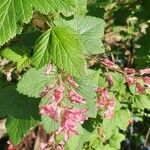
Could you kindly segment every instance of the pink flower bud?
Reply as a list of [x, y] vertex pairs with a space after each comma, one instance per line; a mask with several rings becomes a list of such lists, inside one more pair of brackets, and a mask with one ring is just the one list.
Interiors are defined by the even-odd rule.
[[127, 72], [125, 73], [134, 75], [136, 73], [135, 69], [131, 68], [124, 68], [124, 72]]
[[136, 89], [138, 93], [146, 94], [145, 93], [145, 89], [140, 83], [136, 83]]
[[54, 143], [55, 139], [54, 138], [54, 134], [52, 134], [48, 141], [48, 144], [51, 145]]
[[7, 141], [8, 147], [8, 149], [6, 150], [16, 150], [10, 141]]
[[127, 84], [128, 82], [128, 86], [130, 86], [134, 84], [135, 84], [136, 79], [134, 78], [136, 77], [131, 76], [127, 76], [126, 79]]
[[56, 101], [57, 102], [58, 102], [63, 99], [63, 94], [64, 88], [62, 84], [61, 86], [60, 86], [56, 89], [54, 90], [54, 94], [52, 98], [52, 100]]
[[48, 144], [44, 142], [40, 143], [40, 150], [45, 150], [45, 148], [46, 148]]
[[48, 64], [45, 71], [45, 75], [47, 76], [51, 73], [52, 69], [52, 65], [50, 64]]
[[143, 79], [144, 81], [148, 87], [149, 89], [150, 87], [150, 77], [144, 77]]
[[72, 102], [81, 103], [85, 104], [84, 98], [75, 91], [73, 90], [71, 90], [69, 91], [70, 99]]
[[103, 118], [109, 119], [113, 118], [114, 114], [115, 113], [111, 110], [107, 110], [105, 111], [103, 116], [105, 117]]
[[150, 74], [150, 68], [146, 68], [148, 69], [143, 69], [139, 70], [140, 74], [140, 75], [149, 74]]
[[113, 85], [113, 79], [111, 75], [109, 74], [107, 75], [106, 75], [108, 82], [110, 85]]
[[77, 88], [79, 85], [74, 81], [72, 76], [67, 76], [67, 78], [66, 78], [69, 83], [74, 87]]
[[104, 65], [110, 68], [118, 69], [120, 67], [117, 65], [113, 62], [106, 58], [101, 62], [104, 64]]

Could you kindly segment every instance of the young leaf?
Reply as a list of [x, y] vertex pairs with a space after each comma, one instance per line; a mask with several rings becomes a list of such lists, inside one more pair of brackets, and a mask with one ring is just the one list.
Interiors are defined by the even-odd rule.
[[51, 32], [51, 28], [50, 30], [47, 30], [37, 41], [35, 45], [35, 50], [33, 58], [33, 64], [36, 68], [40, 68], [46, 65], [50, 60], [50, 48], [51, 44], [50, 46], [49, 41]]
[[82, 17], [76, 18], [70, 21], [66, 21], [58, 22], [55, 23], [67, 25], [71, 27], [80, 33], [82, 44], [83, 47], [85, 52], [89, 54], [93, 54], [104, 53], [104, 48], [102, 43], [102, 39], [104, 32], [104, 21], [102, 19], [94, 17], [88, 16], [84, 17]]
[[31, 61], [28, 54], [28, 49], [27, 51], [26, 47], [22, 46], [17, 45], [19, 46], [12, 46], [14, 47], [4, 49], [1, 54], [3, 57], [13, 62], [17, 63], [17, 67], [18, 69], [22, 69], [26, 67], [30, 64]]
[[84, 71], [84, 57], [82, 53], [82, 47], [81, 49], [80, 39], [78, 33], [74, 31], [74, 30], [67, 27], [61, 26], [56, 26], [51, 30], [49, 30], [41, 36], [37, 42], [35, 49], [35, 52], [33, 58], [33, 64], [38, 68], [42, 67], [50, 61], [50, 57], [54, 64], [59, 68], [75, 76], [79, 76], [83, 75]]
[[123, 134], [119, 133], [118, 129], [115, 129], [114, 133], [110, 139], [109, 141], [109, 145], [113, 148], [116, 149], [120, 149], [121, 145], [120, 145], [123, 140], [124, 140], [125, 136]]
[[42, 68], [39, 70], [35, 70], [37, 69], [33, 68], [27, 71], [19, 82], [17, 86], [17, 90], [21, 93], [25, 95], [28, 95], [29, 97], [33, 97], [37, 98], [40, 97], [40, 93], [44, 90], [45, 86], [48, 85], [52, 86], [56, 79], [56, 72], [53, 71], [49, 76], [44, 75], [46, 67]]
[[150, 96], [148, 95], [135, 95], [134, 97], [133, 95], [132, 102], [132, 107], [136, 108], [143, 109], [145, 108], [150, 109]]

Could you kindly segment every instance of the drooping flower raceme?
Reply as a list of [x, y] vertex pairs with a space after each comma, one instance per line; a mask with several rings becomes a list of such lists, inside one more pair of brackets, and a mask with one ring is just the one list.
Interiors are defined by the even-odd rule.
[[113, 62], [106, 58], [102, 61], [103, 64], [109, 68], [119, 69], [118, 68], [120, 67]]
[[82, 123], [87, 119], [86, 115], [86, 111], [88, 110], [75, 109], [65, 108], [63, 111], [63, 113], [61, 127], [60, 127], [58, 132], [60, 132], [64, 134], [64, 137], [67, 142], [67, 140], [70, 134], [74, 134], [78, 135], [77, 127], [78, 123]]
[[108, 97], [110, 97], [108, 91], [108, 89], [104, 89], [100, 87], [99, 87], [96, 92], [97, 92], [98, 96], [97, 103], [98, 108], [101, 109], [101, 108], [105, 110], [104, 111], [103, 117], [107, 119], [109, 119], [113, 117], [114, 115], [115, 103], [116, 105], [115, 100], [115, 98], [114, 97], [110, 98]]

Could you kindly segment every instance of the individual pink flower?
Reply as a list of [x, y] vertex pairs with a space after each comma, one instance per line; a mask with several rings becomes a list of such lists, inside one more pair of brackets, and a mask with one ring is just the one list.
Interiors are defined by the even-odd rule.
[[6, 73], [6, 75], [7, 81], [11, 81], [12, 79], [12, 73], [14, 69], [12, 68], [10, 68]]
[[136, 83], [136, 89], [138, 93], [146, 94], [145, 93], [145, 87], [140, 84], [141, 83]]
[[145, 68], [147, 69], [143, 69], [139, 70], [140, 74], [140, 75], [149, 74], [150, 74], [150, 68]]
[[120, 67], [117, 65], [113, 62], [106, 58], [101, 62], [104, 64], [104, 65], [110, 68], [118, 69]]
[[114, 111], [112, 111], [108, 109], [108, 110], [105, 111], [103, 117], [107, 119], [109, 119], [113, 118], [114, 114]]
[[73, 87], [77, 88], [79, 85], [74, 81], [72, 76], [68, 75], [66, 79], [67, 79], [67, 80]]
[[57, 102], [58, 102], [63, 99], [63, 93], [64, 89], [63, 85], [61, 85], [56, 89], [54, 91], [54, 95], [53, 93], [52, 100], [53, 100]]
[[107, 75], [106, 75], [108, 82], [110, 85], [113, 85], [113, 79], [111, 75], [109, 74]]
[[8, 146], [7, 150], [16, 150], [10, 141], [7, 141]]
[[87, 119], [86, 115], [86, 111], [88, 110], [73, 109], [65, 108], [63, 113], [61, 127], [60, 127], [58, 132], [60, 132], [64, 134], [64, 137], [66, 141], [67, 141], [70, 134], [74, 134], [78, 135], [79, 134], [77, 130], [77, 127], [78, 123], [82, 123]]
[[128, 86], [130, 86], [134, 84], [135, 84], [136, 78], [132, 76], [127, 76], [126, 79], [127, 84], [128, 82]]
[[107, 109], [110, 110], [114, 110], [115, 108], [116, 103], [115, 102], [115, 98], [114, 97], [108, 100]]
[[74, 90], [70, 90], [69, 93], [70, 99], [72, 102], [81, 103], [85, 104], [84, 98], [80, 95]]
[[101, 96], [102, 97], [106, 99], [108, 98], [109, 94], [108, 93], [108, 89], [104, 89], [100, 87], [98, 87], [96, 91], [98, 95], [99, 93]]
[[149, 89], [150, 87], [150, 77], [144, 77], [143, 79], [145, 83], [148, 87]]
[[52, 134], [49, 139], [48, 142], [49, 145], [52, 145], [54, 143], [55, 139], [54, 138], [54, 134]]
[[45, 148], [46, 148], [48, 144], [44, 142], [40, 143], [40, 150], [45, 150]]
[[136, 73], [135, 69], [131, 68], [124, 68], [124, 72], [127, 72], [125, 73], [134, 75]]
[[61, 110], [58, 105], [54, 102], [48, 105], [43, 105], [40, 109], [40, 113], [44, 115], [46, 115], [50, 117], [56, 121], [58, 121], [59, 115]]
[[52, 69], [52, 65], [50, 64], [48, 64], [45, 71], [45, 75], [47, 76], [51, 73]]
[[104, 98], [100, 97], [97, 101], [97, 107], [99, 108], [103, 108], [107, 106], [108, 104], [108, 100]]

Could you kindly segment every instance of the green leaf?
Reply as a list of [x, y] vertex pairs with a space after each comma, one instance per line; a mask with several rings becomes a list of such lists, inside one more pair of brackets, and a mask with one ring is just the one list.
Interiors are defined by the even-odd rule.
[[2, 45], [9, 40], [15, 36], [16, 34], [21, 32], [23, 23], [28, 23], [32, 17], [33, 9], [45, 14], [57, 12], [68, 13], [68, 12], [72, 14], [77, 9], [77, 1], [75, 0], [33, 0], [32, 1], [26, 0], [17, 0], [19, 1], [13, 0], [1, 0], [0, 13], [0, 21], [1, 19], [0, 26], [0, 34], [1, 32], [0, 41], [0, 45]]
[[22, 139], [29, 131], [30, 129], [34, 127], [38, 124], [40, 119], [39, 112], [39, 100], [37, 99], [27, 97], [20, 94], [16, 91], [16, 87], [14, 86], [8, 86], [0, 90], [0, 104], [1, 102], [0, 109], [0, 114], [4, 114], [8, 116], [6, 124], [7, 130], [7, 132], [13, 144], [18, 144]]
[[121, 145], [121, 142], [124, 140], [125, 136], [123, 134], [119, 133], [118, 129], [117, 128], [114, 132], [114, 133], [110, 139], [109, 141], [109, 145], [113, 148], [116, 149], [120, 149]]
[[16, 118], [21, 119], [27, 119], [31, 118], [31, 117], [35, 119], [39, 119], [39, 109], [38, 111], [39, 103], [39, 99], [30, 98], [26, 96], [20, 94], [16, 91], [16, 87], [14, 86], [8, 86], [0, 90], [0, 113], [4, 113], [5, 115], [9, 115]]
[[8, 117], [7, 120], [6, 124], [7, 132], [11, 141], [14, 145], [18, 144], [22, 141], [23, 137], [24, 137], [28, 134], [30, 130], [37, 126], [39, 122], [38, 121], [33, 119], [34, 118], [28, 119], [17, 119], [12, 117]]
[[4, 49], [1, 53], [2, 56], [7, 59], [16, 63], [17, 63], [17, 67], [18, 69], [22, 69], [26, 67], [30, 64], [31, 61], [29, 57], [30, 57], [28, 53], [28, 49], [27, 51], [26, 47], [17, 45], [18, 46], [12, 46], [14, 47]]
[[102, 38], [104, 34], [104, 21], [102, 19], [94, 17], [88, 16], [84, 17], [82, 17], [76, 18], [70, 21], [65, 21], [57, 22], [55, 23], [67, 25], [71, 27], [80, 33], [82, 44], [83, 47], [85, 52], [89, 54], [93, 54], [104, 53], [104, 48], [102, 42]]
[[54, 63], [59, 68], [75, 76], [79, 76], [83, 75], [84, 71], [84, 57], [82, 53], [82, 48], [81, 48], [79, 35], [73, 30], [67, 27], [59, 26], [55, 26], [51, 31], [49, 30], [45, 33], [40, 38], [37, 43], [35, 48], [35, 52], [33, 58], [33, 64], [38, 68], [43, 66], [49, 62], [51, 57], [51, 59]]
[[123, 130], [126, 130], [128, 126], [128, 122], [131, 118], [131, 116], [129, 110], [123, 109], [119, 109], [121, 110], [117, 110], [115, 113], [115, 116], [113, 118], [109, 119], [104, 119], [103, 121], [103, 125], [104, 131], [106, 135], [107, 139], [109, 139], [112, 135], [115, 129], [118, 127]]
[[76, 91], [84, 98], [86, 103], [81, 105], [82, 104], [78, 105], [74, 105], [80, 108], [83, 108], [88, 110], [88, 114], [87, 112], [88, 117], [96, 118], [97, 114], [96, 98], [96, 94], [95, 90], [97, 87], [97, 85], [95, 81], [88, 78], [88, 76], [80, 79], [78, 79], [76, 80], [79, 85], [79, 87]]
[[31, 61], [33, 61], [33, 65], [37, 68], [40, 68], [46, 65], [50, 60], [50, 46], [51, 46], [49, 42], [50, 39], [51, 29], [48, 30], [41, 36], [40, 37], [37, 41], [35, 45], [34, 52], [33, 60]]
[[120, 110], [119, 109], [116, 113], [116, 117], [115, 115], [116, 118], [117, 126], [121, 129], [125, 131], [127, 129], [130, 118], [131, 120], [131, 115], [129, 111], [124, 109]]
[[59, 124], [55, 123], [57, 122], [55, 121], [49, 117], [47, 116], [42, 115], [41, 118], [41, 122], [44, 128], [47, 133], [50, 133], [57, 130], [59, 128]]
[[76, 14], [82, 15], [82, 16], [86, 15], [87, 11], [87, 0], [77, 0], [77, 5], [76, 3], [77, 7], [76, 5], [77, 11], [76, 9]]
[[113, 84], [110, 90], [114, 92], [118, 92], [122, 94], [123, 93], [125, 93], [125, 87], [126, 89], [124, 82], [125, 84], [125, 79], [123, 75], [119, 73], [115, 72], [116, 73], [112, 72], [109, 74], [112, 76]]
[[81, 150], [83, 149], [83, 144], [90, 139], [91, 134], [86, 130], [83, 128], [81, 127], [83, 126], [79, 126], [78, 129], [79, 135], [73, 135], [69, 137], [69, 139], [65, 145], [65, 150], [78, 150], [76, 149]]
[[1, 0], [0, 13], [0, 34], [1, 32], [0, 41], [0, 45], [2, 45], [7, 41], [15, 36], [19, 28], [19, 32], [21, 31], [22, 27], [21, 28], [21, 23], [19, 24], [18, 22], [28, 23], [32, 16], [32, 7], [29, 1], [30, 0], [18, 0], [20, 1], [12, 0]]
[[42, 13], [46, 14], [50, 12], [52, 13], [59, 12], [57, 13], [61, 12], [66, 14], [67, 13], [72, 14], [72, 13], [76, 8], [76, 0], [62, 0], [64, 1], [60, 0], [35, 0], [31, 2], [34, 8]]
[[145, 108], [150, 109], [150, 95], [136, 95], [132, 97], [132, 107], [136, 108], [143, 109]]
[[28, 95], [29, 97], [33, 97], [37, 98], [40, 97], [40, 93], [44, 90], [45, 86], [48, 85], [52, 86], [56, 79], [56, 72], [54, 71], [53, 70], [49, 76], [44, 75], [46, 67], [42, 68], [39, 70], [35, 70], [37, 69], [33, 68], [29, 70], [24, 74], [22, 78], [19, 82], [17, 86], [17, 90], [21, 93], [25, 95]]

